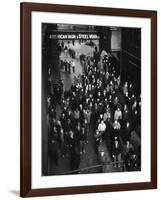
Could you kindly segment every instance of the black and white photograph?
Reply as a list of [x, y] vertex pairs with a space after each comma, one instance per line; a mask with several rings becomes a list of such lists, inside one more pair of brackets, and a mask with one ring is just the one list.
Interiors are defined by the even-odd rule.
[[41, 45], [42, 49], [42, 98], [41, 112], [42, 126], [42, 176], [57, 175], [122, 172], [141, 171], [141, 28], [83, 25], [71, 24], [41, 23], [42, 37]]
[[143, 10], [102, 7], [32, 3], [21, 3], [21, 83], [21, 117], [21, 139], [20, 144], [21, 154], [20, 185], [21, 197], [27, 197], [91, 193], [152, 189], [157, 188], [157, 12], [153, 10]]

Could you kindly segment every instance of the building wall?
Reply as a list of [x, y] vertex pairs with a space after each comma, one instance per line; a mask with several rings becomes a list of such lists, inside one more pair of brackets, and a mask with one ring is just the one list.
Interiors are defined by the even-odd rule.
[[47, 109], [47, 105], [46, 100], [47, 102], [48, 88], [48, 72], [49, 66], [51, 69], [51, 74], [52, 78], [54, 75], [58, 70], [58, 62], [59, 54], [57, 48], [57, 40], [50, 39], [49, 37], [51, 30], [55, 30], [57, 29], [57, 25], [55, 24], [42, 24], [42, 106], [41, 110], [42, 114], [42, 174], [44, 175], [48, 175], [48, 136], [47, 117], [47, 113], [48, 113]]
[[116, 30], [111, 30], [111, 51], [120, 51], [121, 45], [121, 30], [119, 29], [114, 29]]
[[128, 83], [132, 83], [137, 93], [140, 93], [141, 75], [141, 30], [139, 29], [123, 28], [122, 31], [121, 53], [121, 78], [122, 82], [128, 81]]
[[119, 28], [111, 28], [111, 52], [112, 56], [116, 59], [116, 61], [120, 66], [120, 58], [121, 42], [121, 29]]

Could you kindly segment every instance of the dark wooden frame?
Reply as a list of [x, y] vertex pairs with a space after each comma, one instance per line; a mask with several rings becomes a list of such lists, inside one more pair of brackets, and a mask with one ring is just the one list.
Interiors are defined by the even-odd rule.
[[[80, 6], [46, 4], [32, 3], [20, 3], [20, 36], [21, 44], [20, 48], [21, 54], [21, 61], [20, 59], [21, 67], [21, 81], [20, 85], [21, 91], [21, 132], [20, 157], [21, 161], [20, 166], [21, 171], [20, 174], [20, 196], [23, 197], [41, 196], [85, 193], [104, 192], [131, 190], [149, 189], [153, 189], [157, 188], [157, 11], [139, 10], [122, 9], [110, 8], [90, 7]], [[117, 16], [136, 17], [151, 18], [151, 181], [142, 183], [118, 184], [99, 185], [89, 186], [65, 187], [65, 188], [31, 189], [31, 178], [32, 180], [31, 171], [31, 118], [31, 85], [32, 87], [31, 78], [31, 13], [33, 11], [53, 12], [68, 13], [76, 13], [85, 14], [102, 15]]]

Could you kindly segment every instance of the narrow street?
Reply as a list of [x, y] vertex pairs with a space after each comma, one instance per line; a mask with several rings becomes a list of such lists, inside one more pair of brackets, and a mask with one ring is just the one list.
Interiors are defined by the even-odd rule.
[[[80, 164], [78, 170], [80, 171], [77, 173], [97, 173], [102, 172], [102, 163], [98, 154], [99, 154], [96, 149], [97, 149], [95, 142], [94, 133], [95, 135], [94, 130], [93, 124], [90, 124], [88, 134], [85, 145], [85, 151], [84, 153], [80, 155]], [[53, 160], [52, 155], [49, 155], [48, 169], [49, 173], [49, 174], [56, 175], [66, 174], [71, 172], [72, 170], [70, 164], [71, 160], [71, 156], [68, 148], [66, 155], [64, 156], [66, 157], [62, 157], [61, 148], [59, 145], [57, 148], [57, 163]], [[70, 73], [65, 71], [64, 69], [60, 69], [60, 78], [63, 80], [64, 84], [64, 91], [66, 91], [70, 89], [72, 84], [74, 81], [74, 76], [78, 77], [78, 76], [83, 74], [83, 69], [78, 57], [74, 59], [62, 52], [60, 56], [60, 59], [65, 60], [65, 59], [69, 61], [73, 60], [75, 63], [75, 72], [71, 71]], [[76, 50], [76, 54], [77, 56], [77, 52], [83, 52], [87, 55], [91, 56], [93, 51], [92, 47], [90, 47], [84, 44], [84, 43], [80, 45], [80, 44], [76, 43], [74, 47], [75, 52]], [[106, 144], [102, 142], [101, 148], [105, 151], [108, 163], [109, 162], [111, 162], [111, 157]], [[113, 172], [120, 171], [119, 169], [115, 169], [112, 165], [107, 165], [104, 167], [104, 171], [109, 172]], [[61, 112], [60, 104], [57, 104], [56, 108], [56, 112], [59, 119]]]

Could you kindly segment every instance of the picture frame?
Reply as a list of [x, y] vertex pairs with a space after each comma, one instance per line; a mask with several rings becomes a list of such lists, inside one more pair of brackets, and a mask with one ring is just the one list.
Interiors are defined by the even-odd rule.
[[[31, 197], [42, 196], [57, 195], [76, 194], [87, 193], [108, 192], [132, 190], [155, 189], [157, 188], [157, 11], [145, 10], [122, 9], [116, 8], [91, 7], [85, 6], [63, 5], [53, 4], [31, 3], [24, 2], [20, 4], [20, 40], [21, 44], [20, 49], [21, 81], [20, 80], [21, 100], [20, 108], [21, 112], [21, 120], [20, 157], [20, 197]], [[34, 174], [32, 170], [33, 165], [34, 165], [32, 153], [35, 144], [33, 138], [33, 131], [32, 126], [34, 126], [32, 119], [34, 118], [33, 115], [34, 104], [32, 104], [32, 98], [34, 95], [33, 82], [33, 65], [32, 61], [36, 59], [33, 54], [34, 50], [33, 48], [34, 38], [32, 32], [34, 29], [34, 23], [32, 20], [32, 13], [38, 13], [45, 13], [46, 15], [54, 13], [65, 14], [82, 15], [91, 16], [94, 20], [96, 16], [102, 17], [106, 16], [111, 17], [117, 17], [124, 18], [131, 20], [131, 18], [138, 19], [148, 19], [150, 23], [150, 38], [149, 42], [150, 52], [150, 61], [149, 66], [150, 80], [150, 89], [149, 87], [150, 98], [148, 99], [150, 107], [149, 108], [150, 129], [149, 138], [150, 155], [149, 172], [150, 180], [146, 181], [122, 182], [112, 183], [106, 184], [105, 181], [93, 184], [86, 184], [86, 182], [79, 185], [79, 181], [76, 185], [67, 186], [43, 187], [43, 182], [40, 187], [34, 188], [32, 182]], [[83, 175], [76, 175], [79, 176], [86, 177]], [[54, 176], [49, 179], [55, 179]], [[61, 181], [63, 181], [63, 177], [61, 177]], [[144, 46], [142, 50], [144, 53]], [[41, 85], [39, 85], [40, 89], [41, 91]], [[71, 24], [70, 20], [68, 24]], [[145, 126], [149, 126], [146, 123]], [[58, 176], [58, 180], [61, 176]], [[41, 134], [41, 132], [36, 134]], [[144, 76], [146, 76], [145, 72]]]

